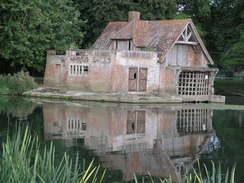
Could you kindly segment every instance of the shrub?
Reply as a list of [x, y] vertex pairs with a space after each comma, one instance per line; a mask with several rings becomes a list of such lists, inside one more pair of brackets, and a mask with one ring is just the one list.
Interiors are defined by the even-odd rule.
[[5, 95], [21, 95], [23, 92], [31, 90], [37, 87], [37, 85], [34, 81], [34, 78], [32, 77], [26, 72], [21, 71], [21, 72], [16, 73], [13, 75], [0, 75], [0, 94]]

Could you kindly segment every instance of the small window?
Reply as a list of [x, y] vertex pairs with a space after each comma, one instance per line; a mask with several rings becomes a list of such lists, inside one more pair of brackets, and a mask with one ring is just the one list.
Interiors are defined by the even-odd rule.
[[132, 44], [131, 40], [115, 40], [114, 43], [114, 49], [119, 50], [132, 50]]
[[131, 41], [128, 41], [128, 50], [131, 50]]
[[82, 119], [78, 118], [68, 118], [67, 121], [67, 130], [70, 131], [85, 131], [86, 129], [86, 121]]
[[69, 67], [69, 75], [76, 76], [82, 76], [87, 77], [88, 75], [88, 67], [87, 65], [77, 64], [70, 64]]
[[83, 76], [84, 74], [84, 76], [88, 76], [88, 66], [83, 66], [84, 72]]

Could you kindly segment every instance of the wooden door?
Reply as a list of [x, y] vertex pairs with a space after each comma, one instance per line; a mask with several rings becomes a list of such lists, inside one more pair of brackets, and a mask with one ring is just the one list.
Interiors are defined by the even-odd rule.
[[129, 91], [137, 91], [137, 87], [138, 75], [138, 68], [134, 67], [130, 68], [129, 69]]
[[147, 85], [147, 68], [139, 68], [139, 86], [138, 90], [141, 91], [146, 91]]
[[60, 83], [61, 77], [61, 64], [56, 64], [56, 73], [57, 79], [57, 83]]
[[129, 68], [129, 86], [128, 90], [131, 91], [146, 91], [147, 87], [147, 70], [149, 69], [145, 68], [141, 68], [133, 67], [131, 68]]

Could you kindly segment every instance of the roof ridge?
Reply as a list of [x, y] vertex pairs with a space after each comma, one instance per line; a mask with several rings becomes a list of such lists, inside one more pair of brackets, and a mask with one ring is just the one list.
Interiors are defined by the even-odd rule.
[[133, 21], [132, 33], [132, 37], [134, 40], [135, 32], [136, 22], [138, 21], [134, 20]]

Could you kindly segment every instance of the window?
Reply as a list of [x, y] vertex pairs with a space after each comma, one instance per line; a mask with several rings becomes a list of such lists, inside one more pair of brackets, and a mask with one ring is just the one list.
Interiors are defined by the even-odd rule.
[[114, 49], [119, 50], [132, 50], [132, 44], [131, 40], [116, 40], [115, 42]]
[[82, 76], [87, 77], [88, 75], [88, 67], [87, 65], [79, 64], [70, 64], [69, 67], [69, 74], [73, 76]]
[[68, 118], [67, 121], [67, 130], [70, 131], [82, 131], [86, 130], [86, 121], [79, 118]]

